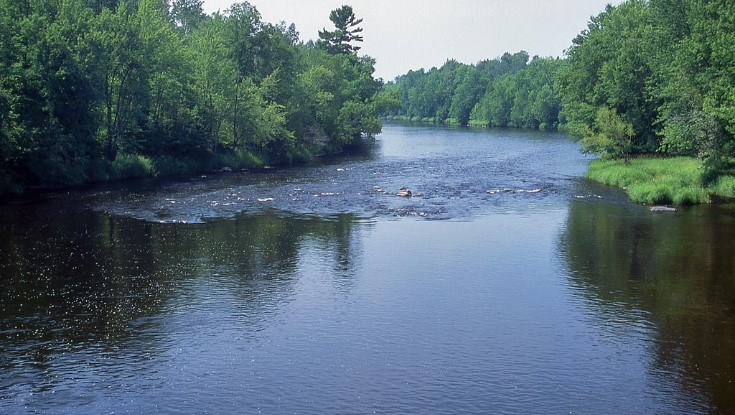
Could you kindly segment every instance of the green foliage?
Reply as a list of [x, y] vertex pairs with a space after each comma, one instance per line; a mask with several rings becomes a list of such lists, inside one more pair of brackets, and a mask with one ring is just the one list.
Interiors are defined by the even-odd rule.
[[170, 156], [160, 156], [152, 159], [152, 167], [151, 175], [156, 176], [172, 176], [189, 174], [200, 169], [201, 166], [196, 161], [191, 159], [177, 158]]
[[603, 157], [612, 158], [623, 158], [627, 164], [633, 143], [632, 140], [634, 134], [632, 125], [624, 120], [612, 109], [601, 107], [598, 110], [593, 126], [593, 130], [588, 131], [582, 138], [582, 151], [589, 153], [601, 154]]
[[595, 181], [608, 185], [627, 189], [628, 194], [633, 201], [650, 204], [671, 203], [680, 205], [706, 203], [710, 203], [710, 194], [716, 194], [727, 197], [730, 195], [728, 186], [735, 182], [729, 179], [723, 179], [720, 186], [706, 187], [701, 178], [702, 162], [695, 158], [681, 157], [674, 158], [632, 158], [628, 164], [621, 160], [596, 160], [591, 163], [586, 176]]
[[715, 193], [720, 196], [728, 198], [735, 198], [735, 176], [723, 176], [718, 179], [716, 184], [714, 185]]
[[337, 120], [337, 138], [341, 144], [350, 145], [356, 144], [364, 134], [371, 137], [381, 132], [381, 125], [379, 119], [374, 114], [375, 111], [371, 108], [371, 104], [359, 101], [347, 101], [341, 108]]
[[400, 105], [389, 111], [388, 115], [422, 119], [428, 118], [449, 124], [484, 126], [510, 126], [537, 129], [543, 124], [547, 129], [553, 129], [559, 124], [560, 98], [555, 85], [555, 74], [565, 62], [561, 60], [535, 57], [531, 62], [527, 53], [522, 51], [512, 55], [507, 53], [498, 59], [484, 61], [474, 65], [464, 65], [450, 60], [440, 68], [433, 68], [428, 71], [411, 71], [385, 87], [399, 100]]
[[171, 3], [171, 9], [170, 14], [176, 25], [176, 26], [186, 34], [192, 33], [206, 18], [202, 8], [203, 0], [173, 0]]
[[[643, 154], [657, 151], [664, 154], [697, 156], [704, 160], [702, 172], [705, 183], [714, 183], [720, 175], [732, 173], [735, 166], [735, 95], [732, 88], [735, 71], [735, 8], [728, 2], [653, 0], [628, 0], [617, 6], [608, 6], [605, 11], [591, 20], [587, 29], [576, 38], [567, 53], [568, 63], [557, 76], [563, 103], [562, 117], [568, 131], [581, 137], [596, 133], [600, 108], [614, 109], [623, 122], [632, 126], [630, 153]], [[608, 146], [599, 145], [589, 147], [600, 154], [609, 152]]]
[[148, 177], [153, 176], [155, 171], [153, 163], [149, 158], [141, 155], [119, 153], [111, 165], [111, 178], [117, 179]]
[[260, 167], [264, 166], [266, 164], [263, 159], [248, 151], [243, 149], [240, 149], [231, 153], [222, 155], [218, 164], [224, 167], [229, 167], [235, 169], [240, 169]]
[[68, 0], [56, 2], [0, 0], [0, 34], [5, 44], [0, 53], [0, 194], [30, 186], [59, 186], [124, 177], [177, 174], [225, 166], [242, 167], [274, 163], [287, 163], [327, 152], [338, 151], [380, 131], [380, 123], [375, 113], [395, 106], [396, 96], [377, 97], [383, 83], [373, 78], [374, 60], [357, 56], [351, 42], [362, 40], [354, 13], [342, 7], [331, 14], [334, 23], [346, 30], [345, 53], [331, 53], [312, 44], [300, 45], [295, 27], [264, 22], [256, 9], [247, 2], [234, 4], [224, 13], [204, 15], [201, 0], [124, 0], [108, 1]]
[[400, 97], [401, 91], [397, 84], [388, 84], [383, 87], [380, 92], [376, 95], [374, 100], [377, 113], [381, 115], [389, 116], [400, 109], [401, 102]]
[[351, 6], [345, 5], [332, 11], [329, 16], [330, 20], [335, 26], [335, 30], [331, 31], [323, 30], [319, 32], [319, 45], [323, 47], [331, 53], [341, 53], [346, 54], [351, 53], [355, 53], [362, 48], [351, 44], [353, 42], [361, 42], [365, 39], [359, 34], [364, 30], [357, 26], [362, 23], [363, 19], [357, 19]]

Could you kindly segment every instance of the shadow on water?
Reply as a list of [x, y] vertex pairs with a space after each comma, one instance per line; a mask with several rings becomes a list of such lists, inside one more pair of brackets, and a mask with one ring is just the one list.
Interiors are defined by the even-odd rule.
[[[42, 411], [73, 411], [74, 404], [87, 405], [106, 390], [121, 392], [163, 387], [163, 379], [152, 374], [138, 379], [134, 374], [146, 370], [154, 360], [165, 359], [171, 332], [186, 333], [197, 332], [202, 341], [211, 341], [213, 319], [236, 317], [243, 337], [262, 329], [289, 302], [299, 278], [299, 262], [305, 250], [318, 250], [324, 266], [334, 270], [329, 274], [334, 292], [350, 290], [361, 248], [355, 225], [370, 226], [347, 214], [328, 218], [294, 217], [287, 220], [274, 214], [244, 215], [195, 226], [154, 223], [88, 211], [75, 211], [78, 205], [59, 203], [26, 209], [0, 208], [0, 343], [0, 396], [4, 409], [30, 407]], [[82, 367], [87, 375], [73, 382]]]
[[706, 206], [688, 209], [672, 215], [653, 214], [644, 206], [586, 200], [571, 201], [565, 230], [561, 238], [560, 249], [568, 270], [570, 285], [603, 324], [636, 327], [646, 332], [651, 360], [648, 372], [655, 383], [670, 383], [679, 390], [677, 408], [688, 408], [692, 412], [735, 413], [735, 327], [735, 254], [735, 205]]

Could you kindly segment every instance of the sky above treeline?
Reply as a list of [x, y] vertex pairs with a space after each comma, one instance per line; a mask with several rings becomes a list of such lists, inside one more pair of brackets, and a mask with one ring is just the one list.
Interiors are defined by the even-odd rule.
[[[302, 40], [317, 39], [319, 30], [334, 28], [328, 17], [330, 11], [345, 4], [351, 5], [357, 17], [363, 18], [364, 40], [360, 53], [369, 55], [376, 59], [376, 76], [388, 81], [413, 69], [439, 67], [449, 58], [465, 63], [475, 63], [488, 58], [496, 58], [507, 52], [525, 50], [532, 56], [563, 56], [563, 51], [570, 46], [573, 38], [585, 28], [590, 17], [603, 11], [607, 3], [618, 4], [623, 0], [402, 0], [249, 0], [259, 10], [264, 21], [272, 23], [295, 23]], [[227, 10], [234, 0], [204, 0], [204, 8], [207, 13]]]

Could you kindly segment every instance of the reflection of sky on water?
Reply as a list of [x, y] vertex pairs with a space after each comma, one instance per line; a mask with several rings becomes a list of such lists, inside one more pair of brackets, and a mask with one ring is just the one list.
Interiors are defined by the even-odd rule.
[[[629, 204], [620, 193], [578, 179], [587, 161], [576, 153], [576, 145], [556, 135], [509, 132], [501, 139], [485, 131], [391, 126], [371, 153], [318, 166], [227, 174], [192, 180], [119, 184], [124, 191], [98, 189], [25, 207], [0, 206], [0, 283], [0, 412], [97, 413], [256, 412], [341, 413], [374, 411], [396, 413], [689, 413], [735, 409], [728, 382], [735, 353], [731, 301], [733, 289], [733, 214], [725, 208], [690, 209], [672, 216], [652, 215], [646, 207]], [[375, 191], [374, 186], [393, 190], [405, 185], [425, 195], [410, 200]], [[222, 206], [237, 192], [250, 202], [210, 211], [212, 199]], [[299, 188], [305, 199], [280, 205], [279, 199]], [[398, 219], [442, 208], [424, 220]], [[165, 218], [156, 216], [156, 205], [172, 205]], [[205, 219], [201, 225], [157, 223]], [[515, 192], [486, 193], [507, 187]], [[272, 196], [273, 202], [251, 201]], [[537, 188], [538, 193], [516, 192]]]
[[[327, 216], [346, 213], [372, 218], [418, 217], [429, 219], [454, 219], [467, 220], [482, 214], [494, 212], [540, 210], [558, 207], [568, 196], [569, 184], [584, 171], [586, 160], [578, 151], [575, 143], [559, 134], [505, 130], [491, 137], [481, 130], [408, 127], [388, 125], [375, 146], [350, 159], [336, 159], [322, 165], [209, 175], [190, 180], [162, 183], [147, 190], [93, 197], [91, 202], [97, 210], [151, 221], [196, 223], [221, 217], [232, 217], [239, 213], [256, 213], [274, 210], [286, 214]], [[417, 196], [405, 199], [394, 195], [405, 185]], [[454, 136], [451, 141], [444, 138], [448, 131]]]

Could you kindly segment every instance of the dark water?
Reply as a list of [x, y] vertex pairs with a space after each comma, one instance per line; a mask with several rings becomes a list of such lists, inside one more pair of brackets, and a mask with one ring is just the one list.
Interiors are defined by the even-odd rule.
[[[558, 134], [388, 125], [376, 144], [362, 154], [307, 167], [221, 174], [164, 182], [129, 182], [109, 187], [48, 196], [30, 204], [0, 206], [0, 413], [98, 414], [187, 413], [610, 413], [735, 413], [735, 208], [729, 205], [693, 208], [669, 215], [651, 214], [645, 207], [631, 204], [618, 192], [582, 180], [587, 161], [575, 143]], [[393, 195], [402, 185], [421, 195], [408, 199]]]

